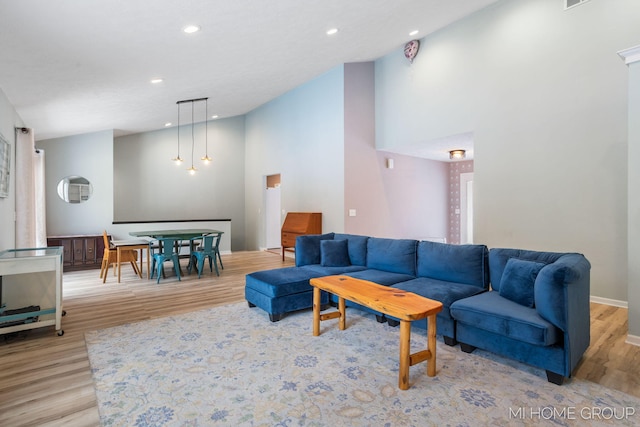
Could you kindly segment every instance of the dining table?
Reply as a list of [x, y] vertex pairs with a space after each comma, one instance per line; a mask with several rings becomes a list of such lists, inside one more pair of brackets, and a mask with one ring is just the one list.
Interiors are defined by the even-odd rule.
[[[171, 238], [179, 240], [190, 240], [194, 238], [210, 234], [223, 234], [223, 231], [212, 229], [196, 228], [194, 229], [177, 229], [155, 230], [132, 231], [128, 233], [135, 237], [148, 237], [153, 239], [166, 238]], [[194, 250], [192, 243], [190, 245], [190, 252]], [[161, 251], [161, 241], [158, 242]], [[189, 254], [189, 263], [191, 263], [191, 257]]]
[[169, 229], [167, 230], [156, 230], [136, 231], [132, 231], [128, 234], [135, 237], [149, 237], [154, 239], [161, 238], [172, 238], [180, 240], [188, 240], [195, 237], [210, 234], [222, 233], [221, 231], [212, 229]]
[[118, 283], [120, 283], [121, 279], [121, 250], [140, 250], [140, 268], [139, 270], [140, 278], [142, 278], [143, 254], [143, 250], [147, 250], [147, 279], [150, 279], [150, 245], [148, 241], [139, 239], [135, 240], [112, 240], [111, 245], [116, 248], [117, 258], [117, 262], [116, 260]]

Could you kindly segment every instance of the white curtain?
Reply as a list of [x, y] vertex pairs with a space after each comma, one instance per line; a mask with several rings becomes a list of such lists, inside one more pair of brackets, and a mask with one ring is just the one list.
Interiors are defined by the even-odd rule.
[[47, 246], [46, 233], [45, 188], [45, 169], [44, 151], [35, 149], [34, 129], [24, 128], [16, 128], [16, 166], [15, 170], [16, 184], [16, 248], [22, 248], [43, 247]]

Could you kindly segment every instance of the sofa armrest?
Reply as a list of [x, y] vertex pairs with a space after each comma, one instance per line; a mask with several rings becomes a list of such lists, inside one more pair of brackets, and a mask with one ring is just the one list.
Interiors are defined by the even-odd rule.
[[562, 330], [564, 334], [564, 346], [568, 371], [563, 374], [568, 377], [589, 345], [590, 341], [590, 263], [583, 255], [574, 253], [561, 256], [558, 260], [542, 268], [537, 276], [534, 287], [535, 306], [539, 315]]
[[[534, 291], [535, 297], [535, 305], [538, 312], [545, 319], [564, 331], [568, 330], [568, 323], [586, 315], [587, 322], [589, 318], [590, 270], [590, 265], [584, 256], [577, 254], [568, 254], [561, 257], [555, 262], [547, 265], [541, 269], [535, 281]], [[587, 309], [585, 314], [575, 310], [583, 310]]]

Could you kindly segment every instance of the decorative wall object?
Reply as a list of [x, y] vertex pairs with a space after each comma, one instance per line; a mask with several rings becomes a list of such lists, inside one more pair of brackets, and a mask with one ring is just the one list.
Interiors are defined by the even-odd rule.
[[417, 40], [413, 40], [405, 44], [404, 50], [404, 54], [407, 59], [412, 63], [415, 57], [417, 56], [420, 44], [421, 43]]
[[0, 197], [5, 198], [9, 196], [10, 173], [11, 157], [11, 147], [0, 133]]
[[59, 181], [57, 188], [57, 194], [62, 200], [68, 203], [82, 203], [87, 201], [91, 197], [93, 190], [92, 184], [85, 177], [75, 176], [68, 176]]

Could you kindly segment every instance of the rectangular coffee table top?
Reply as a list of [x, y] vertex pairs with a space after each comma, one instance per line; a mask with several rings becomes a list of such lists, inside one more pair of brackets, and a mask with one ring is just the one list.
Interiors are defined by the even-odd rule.
[[442, 310], [442, 302], [432, 300], [413, 293], [368, 281], [347, 276], [336, 275], [316, 278], [310, 280], [311, 285], [341, 297], [402, 320], [411, 321], [423, 319]]

